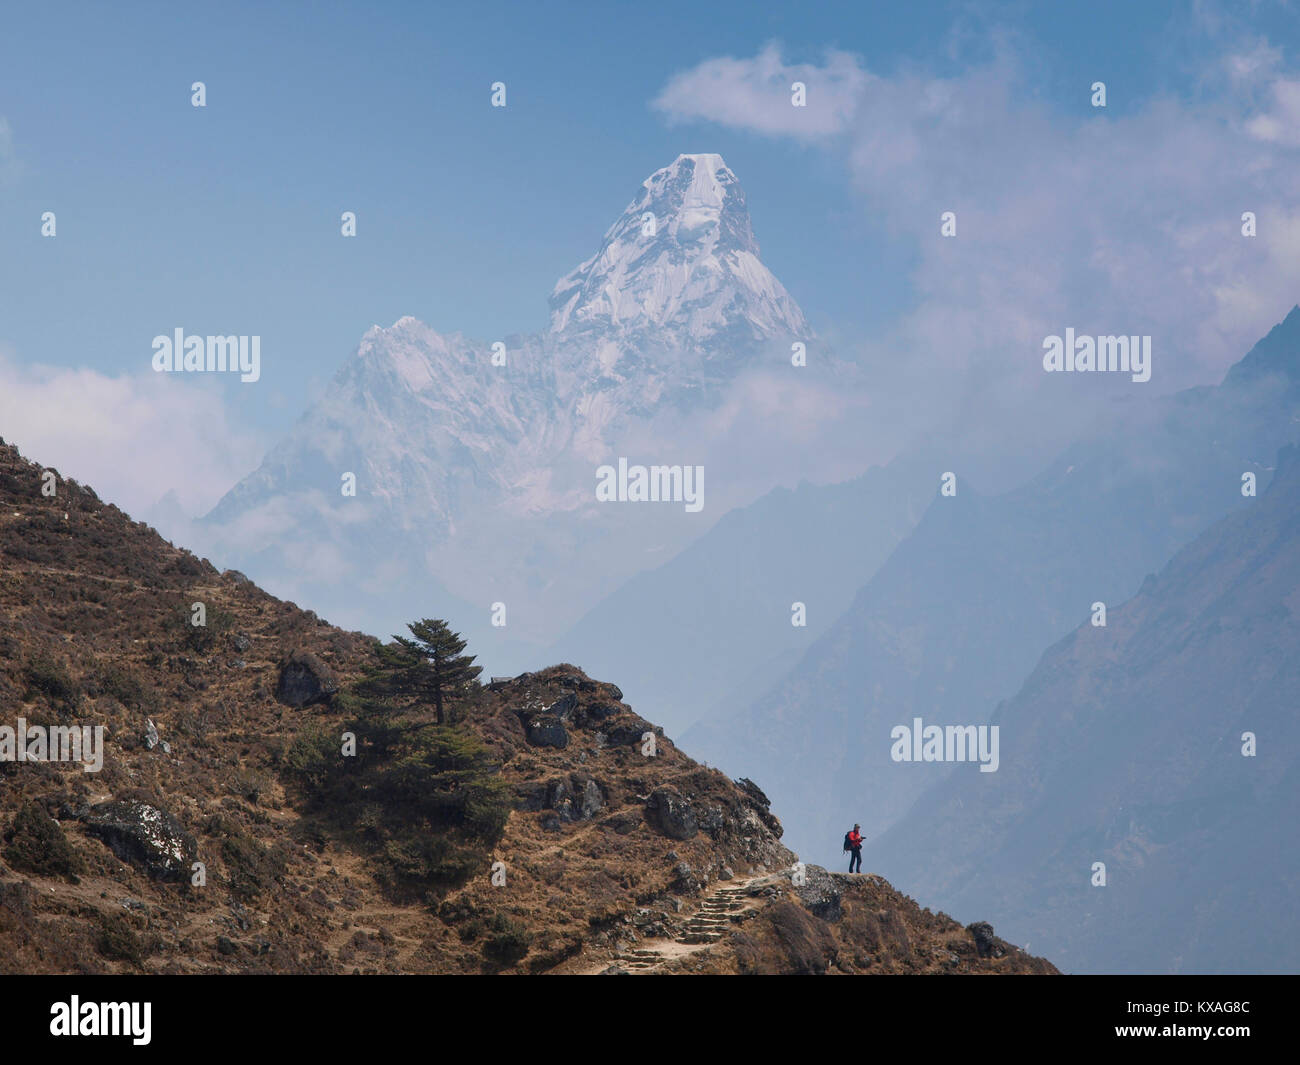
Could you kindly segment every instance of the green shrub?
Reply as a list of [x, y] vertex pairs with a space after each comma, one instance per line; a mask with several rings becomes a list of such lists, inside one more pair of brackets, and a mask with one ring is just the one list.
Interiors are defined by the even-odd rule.
[[448, 833], [434, 836], [399, 832], [382, 849], [383, 866], [378, 877], [391, 889], [413, 889], [426, 888], [444, 890], [462, 885], [481, 864], [477, 851], [458, 844]]
[[224, 838], [221, 847], [221, 857], [230, 879], [232, 894], [241, 902], [251, 902], [273, 886], [279, 876], [283, 875], [286, 863], [283, 852], [278, 848], [268, 848], [247, 836], [237, 835]]
[[192, 604], [203, 600], [195, 599], [182, 605], [173, 615], [170, 626], [173, 638], [184, 648], [201, 655], [211, 654], [217, 647], [219, 639], [234, 628], [235, 616], [206, 602], [205, 625], [197, 626], [192, 623], [193, 615]]
[[494, 962], [504, 965], [510, 965], [524, 957], [527, 953], [531, 942], [531, 935], [523, 924], [498, 913], [493, 916], [487, 924], [488, 936], [482, 949], [485, 957]]
[[42, 695], [55, 705], [61, 705], [69, 711], [75, 711], [81, 696], [80, 687], [73, 681], [64, 664], [57, 662], [48, 654], [41, 653], [28, 662], [24, 669], [24, 679], [27, 686], [24, 698], [30, 700]]
[[5, 858], [14, 868], [38, 875], [62, 877], [74, 883], [79, 883], [77, 874], [84, 871], [84, 863], [68, 840], [61, 826], [38, 804], [28, 803], [21, 808], [6, 839], [8, 843], [4, 853]]
[[290, 744], [280, 763], [281, 772], [301, 788], [308, 797], [314, 799], [319, 798], [342, 768], [341, 744], [338, 737], [327, 734], [317, 727], [301, 732]]
[[152, 714], [158, 710], [161, 704], [157, 692], [147, 686], [135, 675], [117, 663], [111, 663], [98, 669], [94, 684], [94, 693], [109, 695], [126, 707]]
[[100, 955], [111, 960], [123, 960], [139, 967], [143, 962], [147, 952], [144, 944], [123, 916], [118, 914], [101, 914], [99, 930], [96, 943], [96, 949]]

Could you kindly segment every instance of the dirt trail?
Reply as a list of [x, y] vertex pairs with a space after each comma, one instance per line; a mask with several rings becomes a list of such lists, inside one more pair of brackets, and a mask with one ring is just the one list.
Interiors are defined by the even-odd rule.
[[752, 890], [756, 885], [775, 881], [780, 877], [769, 874], [741, 880], [720, 881], [704, 895], [699, 906], [675, 931], [674, 936], [646, 939], [616, 954], [614, 958], [590, 962], [575, 971], [584, 975], [598, 974], [612, 966], [617, 966], [632, 974], [651, 974], [662, 971], [665, 963], [706, 950], [735, 926], [735, 919], [742, 913], [763, 908], [768, 902], [767, 897]]

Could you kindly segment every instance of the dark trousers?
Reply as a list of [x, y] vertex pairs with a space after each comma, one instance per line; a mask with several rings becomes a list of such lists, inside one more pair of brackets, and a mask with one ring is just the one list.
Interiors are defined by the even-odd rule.
[[861, 872], [861, 847], [855, 847], [851, 849], [851, 854], [849, 872]]

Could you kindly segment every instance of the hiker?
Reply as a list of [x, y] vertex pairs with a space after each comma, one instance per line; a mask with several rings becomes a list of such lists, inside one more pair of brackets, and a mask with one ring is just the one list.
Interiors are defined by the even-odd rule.
[[850, 832], [845, 834], [844, 843], [844, 851], [851, 852], [849, 872], [861, 872], [861, 853], [863, 838], [860, 833], [860, 824], [855, 824]]

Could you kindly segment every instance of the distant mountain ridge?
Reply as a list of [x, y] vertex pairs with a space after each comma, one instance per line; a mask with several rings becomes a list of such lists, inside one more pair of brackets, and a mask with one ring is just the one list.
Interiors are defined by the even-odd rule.
[[1200, 388], [1144, 403], [1121, 404], [1108, 421], [1057, 457], [1032, 482], [999, 497], [982, 497], [959, 477], [956, 497], [938, 497], [940, 469], [933, 470], [933, 500], [917, 526], [862, 588], [848, 610], [769, 691], [746, 706], [701, 724], [681, 738], [691, 752], [733, 772], [760, 775], [785, 811], [788, 836], [801, 851], [826, 861], [838, 837], [825, 831], [826, 823], [859, 820], [870, 838], [889, 829], [950, 767], [896, 763], [890, 758], [889, 730], [918, 716], [933, 724], [987, 723], [999, 701], [1013, 695], [1047, 646], [1073, 629], [1098, 601], [1113, 604], [1133, 596], [1143, 579], [1213, 522], [1251, 503], [1241, 493], [1243, 472], [1267, 485], [1275, 451], [1300, 436], [1300, 373], [1300, 309], [1294, 309], [1214, 388]]
[[1067, 971], [1293, 973], [1300, 967], [1300, 925], [1293, 899], [1300, 857], [1292, 841], [1300, 818], [1300, 666], [1294, 653], [1300, 630], [1300, 450], [1291, 445], [1281, 450], [1273, 480], [1261, 497], [1216, 523], [1146, 581], [1131, 600], [1111, 607], [1104, 628], [1085, 623], [1047, 650], [1018, 693], [992, 716], [1002, 736], [1002, 765], [996, 774], [954, 773], [931, 788], [867, 853], [871, 862], [885, 862], [903, 884], [954, 911], [1005, 914], [1016, 935], [1051, 953]]

